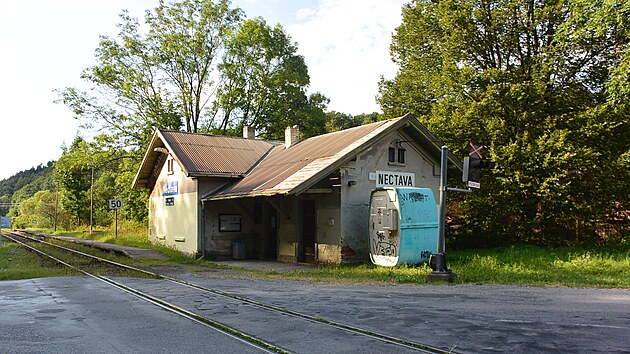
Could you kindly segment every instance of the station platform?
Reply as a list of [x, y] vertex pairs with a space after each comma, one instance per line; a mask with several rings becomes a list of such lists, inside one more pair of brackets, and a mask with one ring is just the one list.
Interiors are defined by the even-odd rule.
[[163, 259], [168, 259], [165, 255], [155, 250], [135, 247], [113, 244], [92, 240], [72, 237], [55, 235], [38, 232], [27, 230], [17, 230], [30, 234], [56, 239], [67, 242], [71, 242], [85, 245], [108, 251], [120, 253], [132, 258], [138, 259], [142, 258]]
[[[168, 259], [165, 255], [155, 250], [107, 243], [93, 240], [72, 237], [55, 235], [29, 230], [16, 230], [34, 235], [61, 240], [61, 241], [77, 243], [97, 248], [108, 251], [120, 253], [135, 259]], [[270, 260], [266, 260], [244, 259], [245, 260], [226, 260], [220, 261], [212, 260], [213, 263], [230, 268], [240, 268], [252, 270], [284, 272], [297, 271], [309, 271], [318, 269], [317, 264], [301, 263], [286, 263]]]

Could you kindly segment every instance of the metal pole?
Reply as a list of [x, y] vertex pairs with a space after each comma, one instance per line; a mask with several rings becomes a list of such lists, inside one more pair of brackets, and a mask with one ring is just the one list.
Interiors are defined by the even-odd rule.
[[93, 194], [94, 174], [94, 164], [89, 164], [87, 165], [91, 167], [91, 185], [90, 204], [90, 226], [89, 230], [90, 234], [92, 234], [93, 228]]
[[58, 188], [58, 181], [55, 180], [56, 188], [56, 195], [55, 212], [54, 229], [55, 233], [57, 229], [58, 209]]
[[439, 187], [440, 197], [440, 202], [438, 220], [438, 231], [437, 254], [431, 256], [430, 262], [433, 272], [427, 275], [427, 280], [432, 281], [451, 281], [457, 276], [447, 266], [445, 250], [445, 226], [446, 204], [447, 182], [448, 150], [447, 146], [441, 146], [441, 154], [440, 183]]
[[444, 253], [445, 247], [445, 226], [446, 204], [447, 182], [447, 175], [448, 153], [448, 146], [441, 146], [441, 162], [440, 183], [439, 187], [440, 195], [440, 205], [438, 225], [438, 245], [437, 243], [438, 254]]
[[117, 239], [118, 233], [118, 227], [117, 229], [118, 223], [118, 209], [115, 209], [115, 236]]

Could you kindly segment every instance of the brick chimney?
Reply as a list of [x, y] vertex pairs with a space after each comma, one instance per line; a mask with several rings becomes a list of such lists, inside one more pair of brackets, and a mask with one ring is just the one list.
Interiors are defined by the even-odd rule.
[[294, 126], [290, 126], [285, 129], [285, 148], [288, 148], [298, 143], [300, 138], [299, 130], [299, 126], [295, 125]]
[[255, 128], [250, 126], [244, 126], [243, 129], [243, 138], [248, 139], [255, 139]]

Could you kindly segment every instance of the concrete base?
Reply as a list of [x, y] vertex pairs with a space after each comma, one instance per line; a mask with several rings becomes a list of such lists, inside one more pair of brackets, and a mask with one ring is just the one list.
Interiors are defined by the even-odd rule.
[[447, 271], [434, 271], [430, 273], [426, 276], [427, 281], [431, 282], [434, 281], [444, 281], [451, 282], [455, 279], [457, 275], [448, 269]]

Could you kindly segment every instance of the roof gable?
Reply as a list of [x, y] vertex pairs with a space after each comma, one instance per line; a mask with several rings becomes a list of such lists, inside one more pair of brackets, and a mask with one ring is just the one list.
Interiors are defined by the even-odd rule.
[[284, 194], [292, 192], [299, 192], [295, 189], [305, 189], [316, 176], [323, 174], [334, 165], [339, 164], [345, 156], [349, 156], [353, 151], [397, 122], [400, 118], [391, 120], [378, 122], [306, 139], [287, 149], [283, 146], [276, 147], [248, 174], [242, 179], [220, 191], [213, 194], [212, 199], [217, 199], [241, 196]]
[[[152, 187], [159, 174], [165, 155], [160, 152], [161, 148], [167, 149], [182, 167], [187, 177], [218, 177], [235, 178], [234, 182], [204, 198], [209, 200], [281, 194], [300, 194], [336, 169], [395, 130], [401, 129], [438, 162], [442, 144], [415, 118], [409, 114], [399, 118], [382, 121], [310, 138], [302, 141], [288, 148], [278, 142], [160, 130], [156, 130], [132, 186], [139, 188]], [[461, 161], [449, 153], [449, 168], [461, 170]]]
[[152, 187], [163, 163], [162, 149], [166, 149], [179, 164], [187, 177], [241, 177], [251, 170], [272, 148], [281, 143], [250, 139], [173, 131], [157, 129], [154, 134], [146, 152], [133, 184], [136, 188]]

